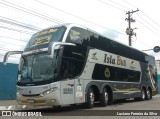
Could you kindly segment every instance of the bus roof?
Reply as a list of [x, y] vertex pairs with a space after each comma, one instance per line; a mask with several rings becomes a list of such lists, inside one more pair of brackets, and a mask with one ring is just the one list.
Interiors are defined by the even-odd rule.
[[[115, 40], [109, 38], [103, 34], [100, 33], [90, 28], [86, 27], [85, 26], [73, 23], [63, 23], [65, 24], [60, 24], [52, 26], [53, 27], [45, 28], [47, 29], [51, 28], [56, 27], [64, 26], [68, 28], [77, 27], [79, 27], [87, 30], [95, 33], [102, 36], [107, 38], [113, 41], [125, 46], [134, 50], [136, 50], [148, 56], [151, 56], [151, 55], [146, 54], [148, 53], [144, 53], [144, 52], [132, 47], [127, 45]], [[42, 31], [45, 30], [44, 28]]]
[[102, 36], [107, 38], [113, 41], [125, 46], [130, 48], [134, 50], [136, 50], [148, 56], [151, 56], [149, 55], [146, 53], [144, 53], [144, 52], [132, 47], [127, 45], [115, 40], [109, 38], [103, 34], [100, 33], [90, 28], [86, 27], [85, 27], [81, 25], [69, 23], [64, 25], [67, 27], [71, 27], [75, 26], [83, 28], [95, 33]]

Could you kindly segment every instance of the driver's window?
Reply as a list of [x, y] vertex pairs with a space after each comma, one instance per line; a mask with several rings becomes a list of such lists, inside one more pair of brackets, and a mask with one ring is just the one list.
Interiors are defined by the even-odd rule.
[[73, 78], [79, 75], [80, 75], [80, 74], [82, 70], [84, 61], [83, 63], [83, 61], [73, 60], [72, 60], [68, 58], [63, 58], [61, 68], [61, 79]]
[[61, 75], [62, 79], [73, 78], [75, 75], [75, 66], [73, 62], [69, 61], [62, 61], [61, 71]]
[[61, 70], [61, 78], [63, 79], [67, 79], [68, 77], [68, 62], [67, 61], [63, 61], [62, 63]]

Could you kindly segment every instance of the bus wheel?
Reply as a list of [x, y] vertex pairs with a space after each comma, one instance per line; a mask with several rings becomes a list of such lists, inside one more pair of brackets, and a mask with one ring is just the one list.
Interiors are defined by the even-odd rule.
[[108, 93], [107, 89], [105, 88], [104, 87], [102, 94], [100, 96], [100, 105], [104, 107], [107, 106], [109, 97], [107, 96], [109, 96]]
[[148, 89], [147, 92], [146, 100], [147, 98], [147, 100], [151, 99], [152, 95], [150, 89]]
[[92, 108], [94, 106], [95, 96], [94, 92], [92, 88], [89, 88], [88, 92], [87, 93], [87, 103], [86, 104], [87, 108]]
[[141, 100], [144, 101], [146, 97], [146, 93], [144, 87], [141, 92]]

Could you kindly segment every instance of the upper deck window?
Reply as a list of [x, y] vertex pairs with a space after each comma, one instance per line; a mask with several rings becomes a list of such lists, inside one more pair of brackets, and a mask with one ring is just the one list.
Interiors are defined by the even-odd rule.
[[63, 27], [58, 27], [46, 29], [37, 33], [33, 34], [31, 38], [26, 47], [27, 48], [33, 48], [31, 47], [42, 45], [50, 43], [48, 42], [61, 41], [64, 33], [66, 29], [66, 28], [62, 26]]
[[85, 45], [89, 45], [88, 31], [86, 29], [75, 27], [71, 28], [71, 30], [69, 32], [68, 37], [67, 35], [67, 40], [65, 41], [79, 44]]

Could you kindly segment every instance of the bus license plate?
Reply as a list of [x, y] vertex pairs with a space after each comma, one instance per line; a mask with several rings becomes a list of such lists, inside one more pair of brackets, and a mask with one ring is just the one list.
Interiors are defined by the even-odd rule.
[[27, 102], [30, 103], [34, 103], [36, 101], [33, 99], [27, 99]]

